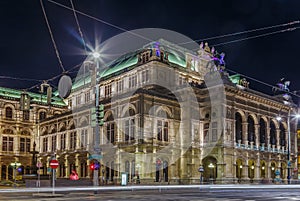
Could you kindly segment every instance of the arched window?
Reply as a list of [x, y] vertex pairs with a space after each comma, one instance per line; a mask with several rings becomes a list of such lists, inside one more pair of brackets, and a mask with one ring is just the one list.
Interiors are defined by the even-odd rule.
[[236, 113], [235, 116], [235, 121], [236, 137], [236, 141], [237, 143], [239, 139], [240, 140], [242, 141], [242, 117], [240, 113]]
[[125, 116], [126, 118], [124, 128], [125, 126], [125, 141], [134, 141], [135, 137], [135, 120], [134, 116], [135, 114], [134, 110], [130, 108], [126, 115]]
[[160, 110], [157, 114], [157, 115], [159, 119], [157, 121], [157, 140], [162, 141], [166, 141], [166, 143], [169, 139], [169, 124], [167, 118], [169, 118], [168, 114], [164, 110]]
[[270, 144], [272, 145], [276, 145], [277, 140], [276, 139], [276, 129], [275, 125], [273, 121], [271, 121], [270, 124]]
[[280, 144], [281, 146], [285, 146], [285, 140], [286, 142], [285, 137], [285, 129], [282, 123], [280, 125]]
[[11, 119], [12, 119], [13, 115], [12, 112], [12, 108], [10, 107], [6, 107], [5, 112], [5, 117]]
[[260, 143], [266, 143], [266, 123], [261, 117], [260, 122]]
[[254, 120], [252, 116], [248, 116], [248, 121], [247, 119], [248, 125], [248, 139], [249, 143], [252, 142], [254, 142], [255, 145], [255, 133]]
[[39, 119], [40, 121], [46, 119], [46, 112], [45, 111], [41, 111], [40, 113], [39, 111]]
[[112, 115], [111, 115], [107, 118], [106, 123], [106, 131], [107, 143], [114, 143], [115, 141], [115, 125], [114, 120]]

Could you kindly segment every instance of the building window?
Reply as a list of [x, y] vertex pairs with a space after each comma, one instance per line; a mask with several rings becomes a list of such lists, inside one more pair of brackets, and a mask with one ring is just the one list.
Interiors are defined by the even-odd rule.
[[112, 88], [111, 84], [107, 84], [106, 86], [105, 84], [105, 97], [110, 97], [112, 93]]
[[124, 87], [124, 81], [123, 80], [119, 80], [118, 82], [117, 80], [117, 91], [118, 93], [123, 91]]
[[135, 121], [133, 117], [132, 119], [126, 120], [125, 123], [125, 141], [130, 141], [134, 140], [135, 132]]
[[91, 102], [90, 101], [90, 91], [89, 91], [85, 93], [85, 103]]
[[217, 122], [212, 122], [212, 142], [216, 142], [217, 140]]
[[204, 125], [204, 129], [203, 142], [206, 143], [208, 142], [209, 136], [209, 123], [205, 123]]
[[110, 122], [111, 123], [107, 123], [106, 131], [107, 143], [114, 143], [115, 141], [115, 128], [114, 130], [115, 126], [114, 123]]
[[13, 144], [14, 138], [12, 137], [3, 137], [2, 140], [3, 140], [2, 145], [2, 150], [5, 151], [13, 151]]
[[81, 148], [85, 148], [87, 145], [87, 132], [88, 130], [87, 129], [83, 129], [84, 130], [81, 130], [80, 145]]
[[66, 148], [66, 135], [64, 132], [63, 135], [62, 133], [60, 137], [61, 137], [60, 141], [61, 139], [60, 144], [60, 149], [63, 150]]
[[186, 79], [185, 78], [180, 76], [179, 79], [179, 85], [183, 85], [186, 84]]
[[48, 138], [46, 137], [44, 138], [43, 139], [43, 152], [47, 152], [48, 150]]
[[10, 107], [6, 107], [5, 112], [6, 119], [7, 118], [12, 119], [12, 115], [13, 117], [12, 112], [12, 108]]
[[25, 138], [20, 138], [20, 152], [25, 152]]
[[129, 78], [129, 88], [133, 88], [136, 87], [137, 81], [137, 76], [135, 75], [131, 75]]
[[71, 132], [70, 135], [70, 149], [75, 149], [76, 147], [76, 132]]
[[52, 145], [51, 150], [54, 152], [56, 149], [56, 145], [57, 139], [55, 134], [53, 137], [52, 135], [52, 142], [51, 147]]
[[240, 142], [238, 141], [242, 142], [243, 141], [242, 136], [242, 118], [241, 114], [237, 112], [235, 115], [235, 127], [236, 139], [236, 143]]
[[23, 111], [23, 119], [24, 121], [28, 121], [29, 120], [30, 112], [29, 110], [25, 110], [27, 111]]
[[40, 121], [46, 119], [46, 112], [45, 111], [41, 111], [39, 114], [39, 119]]
[[142, 83], [148, 82], [149, 80], [149, 70], [144, 70], [146, 71], [142, 71]]
[[28, 138], [20, 138], [20, 152], [30, 152], [30, 141], [32, 141]]
[[167, 121], [159, 120], [157, 122], [157, 140], [162, 141], [168, 141], [168, 123]]
[[72, 99], [70, 99], [72, 98], [68, 99], [68, 108], [71, 109], [72, 107]]
[[76, 105], [80, 105], [81, 103], [81, 95], [80, 94], [76, 96]]

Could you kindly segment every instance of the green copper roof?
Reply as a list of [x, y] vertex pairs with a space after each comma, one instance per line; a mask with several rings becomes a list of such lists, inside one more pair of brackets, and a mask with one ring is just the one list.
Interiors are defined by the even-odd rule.
[[170, 53], [168, 56], [169, 63], [170, 62], [176, 64], [182, 67], [186, 67], [186, 63], [185, 59], [178, 57], [180, 56], [175, 56], [175, 55]]
[[[23, 91], [19, 90], [2, 87], [0, 87], [0, 96], [17, 99], [20, 99], [21, 95], [22, 92], [23, 94]], [[27, 92], [32, 99], [31, 101], [34, 102], [42, 103], [43, 104], [47, 104], [47, 97], [46, 95], [29, 92]], [[61, 99], [57, 97], [52, 97], [52, 105], [62, 106], [66, 106], [65, 102]]]
[[240, 79], [240, 75], [238, 74], [233, 75], [229, 76], [230, 81], [235, 84], [239, 84]]
[[130, 57], [120, 61], [120, 62], [115, 65], [114, 65], [111, 67], [110, 67], [101, 74], [101, 78], [106, 78], [106, 77], [111, 75], [124, 69], [126, 69], [126, 68], [134, 65], [137, 64], [138, 61], [137, 54], [135, 54]]

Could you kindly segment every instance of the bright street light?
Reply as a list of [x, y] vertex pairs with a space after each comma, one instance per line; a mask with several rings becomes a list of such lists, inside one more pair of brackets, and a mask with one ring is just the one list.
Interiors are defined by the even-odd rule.
[[96, 59], [100, 57], [100, 53], [98, 52], [94, 52], [93, 51], [92, 56]]

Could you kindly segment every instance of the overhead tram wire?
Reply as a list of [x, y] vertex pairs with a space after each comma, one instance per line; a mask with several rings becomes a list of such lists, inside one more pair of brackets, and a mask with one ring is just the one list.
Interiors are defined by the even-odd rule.
[[[147, 40], [151, 42], [152, 40], [141, 35], [140, 35], [128, 30], [100, 19], [85, 13], [71, 8], [67, 6], [52, 0], [46, 0], [51, 3], [52, 3], [69, 10], [72, 10], [77, 13], [92, 19], [110, 26], [120, 30], [128, 32], [136, 36]], [[297, 20], [292, 22], [276, 25], [265, 27], [260, 28], [246, 31], [238, 32], [230, 34], [226, 34], [219, 36], [209, 37], [209, 38], [194, 40], [198, 42], [202, 40], [210, 40], [227, 37], [238, 35], [242, 34], [271, 29], [271, 28], [275, 28], [292, 25], [300, 23], [300, 21]], [[247, 40], [266, 36], [274, 34], [281, 33], [288, 31], [293, 31], [299, 28], [300, 28], [300, 27], [294, 27], [286, 29], [272, 32], [244, 38], [226, 42], [217, 44], [213, 46], [219, 46], [228, 44]], [[261, 81], [260, 81], [254, 78], [252, 78], [248, 76], [243, 76], [256, 81], [269, 87], [277, 87]], [[298, 97], [299, 96], [291, 92], [289, 92], [289, 93]], [[185, 43], [181, 43], [178, 45], [182, 44], [186, 44], [192, 42], [191, 40], [190, 42]]]
[[[115, 28], [119, 30], [127, 32], [133, 35], [141, 38], [146, 40], [150, 42], [154, 41], [146, 37], [139, 34], [135, 33], [131, 31], [121, 27], [105, 21], [98, 18], [85, 13], [77, 10], [75, 8], [74, 10], [75, 12], [82, 15], [97, 21], [107, 25]], [[73, 11], [73, 9], [65, 5], [52, 0], [47, 0], [47, 1], [56, 5], [72, 11]]]
[[43, 80], [28, 78], [20, 78], [16, 77], [6, 76], [0, 75], [0, 79], [7, 79], [18, 80], [22, 81], [35, 82], [40, 82]]
[[285, 29], [272, 32], [256, 35], [255, 36], [251, 36], [244, 38], [234, 40], [225, 42], [212, 45], [214, 47], [215, 47], [219, 46], [233, 43], [238, 42], [244, 41], [246, 40], [258, 38], [267, 36], [271, 35], [285, 32], [289, 31], [293, 31], [299, 28], [300, 28], [300, 27], [291, 27], [293, 28], [289, 28]]
[[56, 56], [59, 62], [61, 68], [63, 72], [65, 72], [65, 68], [64, 67], [61, 59], [60, 56], [56, 43], [54, 39], [54, 37], [49, 23], [42, 0], [40, 0], [40, 3], [43, 13], [48, 29], [48, 30], [50, 34], [51, 39], [55, 50]]
[[88, 55], [88, 52], [86, 47], [86, 43], [84, 39], [83, 33], [82, 33], [78, 18], [76, 13], [74, 5], [72, 0], [70, 0], [70, 1], [72, 8], [75, 20], [77, 25], [78, 31], [81, 37], [81, 38], [84, 48], [86, 55]]
[[[265, 82], [259, 80], [255, 78], [248, 76], [245, 75], [230, 69], [226, 68], [226, 71], [228, 71], [235, 74], [241, 75], [241, 76], [246, 78], [250, 80], [252, 80], [263, 85], [273, 88], [276, 87], [274, 88], [278, 88], [278, 86], [272, 85]], [[297, 97], [300, 98], [300, 95], [298, 95], [295, 93], [288, 91], [285, 92], [289, 94]]]
[[[53, 77], [46, 80], [42, 80], [42, 82], [49, 82], [53, 81], [63, 75], [70, 72], [75, 69], [78, 68], [80, 68], [81, 67], [83, 63], [79, 63], [81, 64], [78, 64], [74, 66], [68, 70], [61, 73], [57, 75], [53, 76]], [[37, 84], [35, 85], [34, 85], [28, 88], [27, 88], [23, 90], [27, 91], [31, 90], [39, 86], [41, 84]]]
[[198, 39], [186, 42], [180, 43], [177, 45], [182, 45], [191, 43], [196, 42], [207, 41], [217, 39], [228, 37], [244, 34], [249, 33], [260, 31], [276, 28], [280, 27], [289, 26], [300, 23], [300, 22], [298, 19], [297, 21], [293, 21], [288, 23], [281, 24], [270, 26], [259, 28], [249, 30], [238, 32], [227, 34], [216, 36], [200, 39]]

